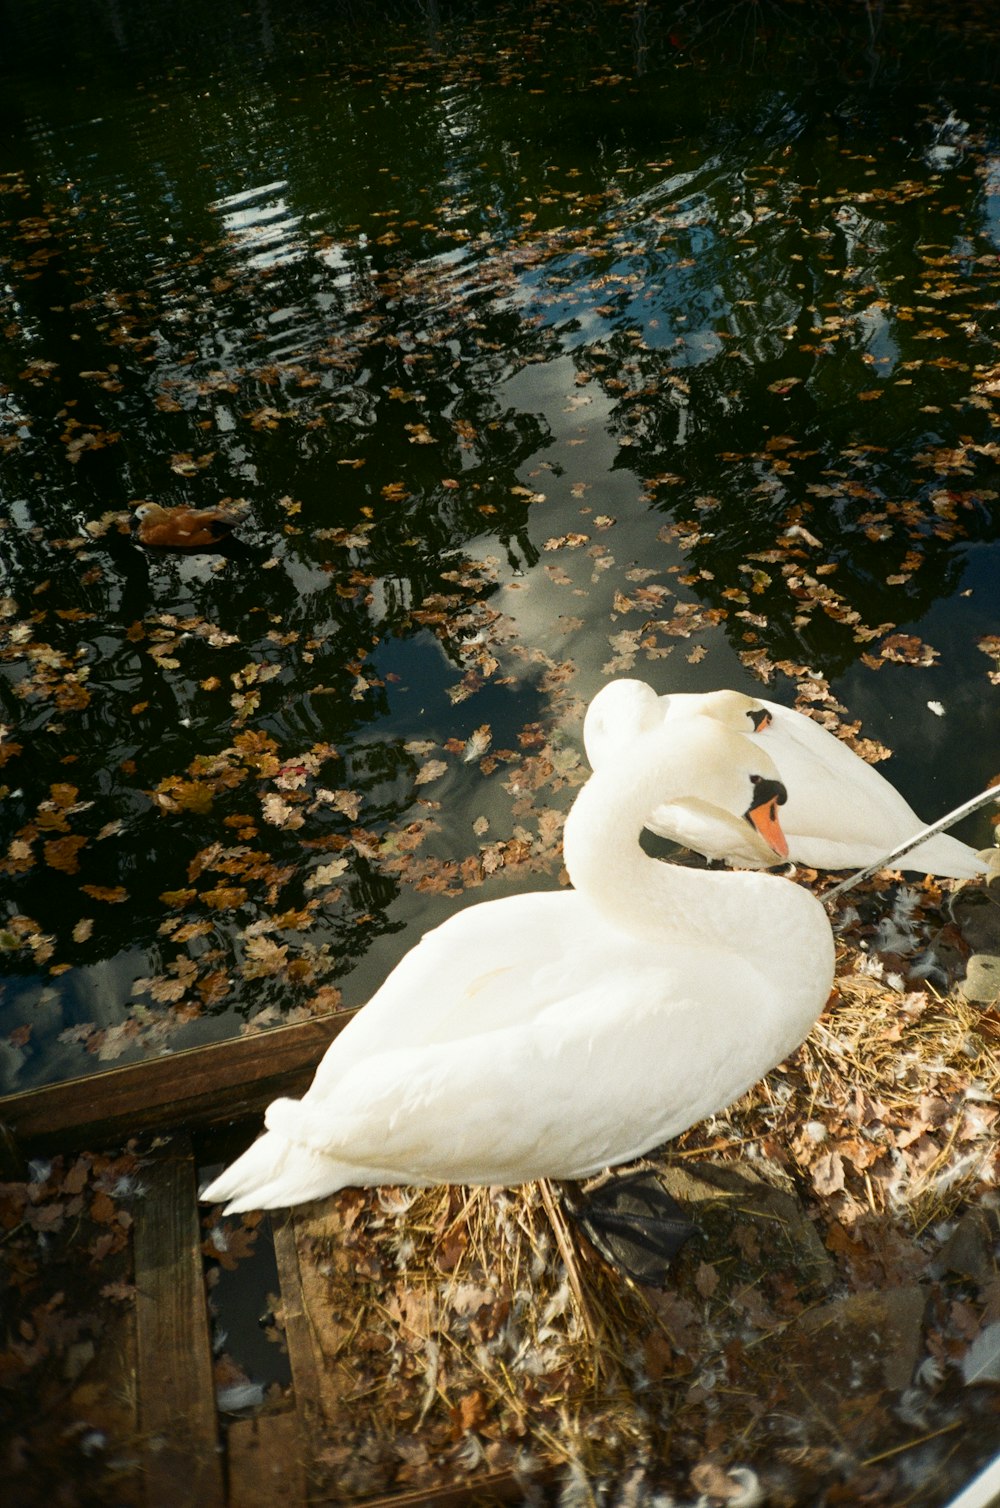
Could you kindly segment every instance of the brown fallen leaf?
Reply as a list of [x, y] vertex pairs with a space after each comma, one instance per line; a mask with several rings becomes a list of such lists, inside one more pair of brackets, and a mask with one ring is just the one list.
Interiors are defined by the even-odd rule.
[[43, 846], [45, 861], [50, 867], [68, 874], [75, 874], [79, 872], [78, 854], [81, 848], [86, 845], [88, 839], [83, 836], [70, 834], [58, 839], [49, 840]]

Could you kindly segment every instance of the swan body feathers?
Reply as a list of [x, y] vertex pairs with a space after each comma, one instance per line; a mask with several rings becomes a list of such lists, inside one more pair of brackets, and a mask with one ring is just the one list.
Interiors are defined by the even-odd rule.
[[824, 910], [813, 896], [789, 880], [765, 874], [697, 872], [651, 859], [638, 844], [645, 815], [661, 793], [683, 794], [698, 777], [704, 801], [741, 822], [775, 772], [767, 753], [719, 724], [698, 719], [658, 724], [634, 739], [621, 761], [595, 773], [578, 794], [566, 823], [563, 854], [574, 889], [511, 896], [467, 906], [413, 946], [328, 1049], [304, 1098], [275, 1100], [265, 1115], [266, 1133], [201, 1194], [233, 1211], [284, 1206], [328, 1195], [344, 1185], [463, 1183], [515, 1184], [543, 1176], [578, 1178], [630, 1160], [732, 1102], [803, 1041], [826, 1002], [833, 976], [833, 940]]
[[[607, 683], [589, 704], [584, 726], [584, 743], [593, 769], [617, 758], [631, 738], [666, 721], [703, 715], [747, 736], [768, 751], [789, 794], [781, 819], [792, 861], [818, 869], [859, 869], [874, 863], [925, 825], [893, 785], [846, 744], [814, 720], [779, 703], [730, 690], [659, 695], [646, 682], [623, 677]], [[652, 830], [709, 857], [754, 867], [761, 865], [743, 825], [726, 813], [707, 811], [694, 792], [678, 800], [657, 802], [646, 823]], [[971, 847], [948, 834], [940, 834], [915, 847], [897, 866], [907, 871], [970, 879], [986, 872], [986, 866]]]

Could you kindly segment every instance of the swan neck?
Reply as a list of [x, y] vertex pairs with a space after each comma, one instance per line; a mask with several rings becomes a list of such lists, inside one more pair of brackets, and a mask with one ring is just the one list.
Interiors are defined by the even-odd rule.
[[678, 791], [666, 789], [664, 781], [627, 770], [620, 764], [617, 769], [595, 773], [578, 795], [566, 822], [563, 845], [565, 863], [572, 885], [608, 918], [634, 934], [663, 936], [666, 930], [677, 931], [690, 940], [695, 936], [717, 936], [718, 920], [715, 904], [706, 904], [706, 894], [733, 878], [661, 862], [644, 853], [639, 842], [647, 817], [659, 802], [675, 797]]
[[[739, 935], [742, 955], [756, 958], [771, 970], [782, 967], [774, 958], [773, 936], [776, 910], [788, 918], [794, 914], [808, 927], [807, 917], [818, 908], [814, 898], [803, 889], [777, 877], [745, 871], [706, 871], [656, 860], [644, 852], [639, 841], [647, 819], [658, 806], [684, 799], [699, 783], [713, 750], [696, 731], [685, 738], [683, 750], [665, 729], [661, 760], [647, 740], [657, 735], [642, 735], [640, 747], [594, 773], [579, 793], [566, 822], [563, 845], [565, 865], [574, 888], [610, 922], [633, 936], [662, 942], [670, 936], [685, 944], [715, 948]], [[742, 820], [729, 810], [734, 823]]]

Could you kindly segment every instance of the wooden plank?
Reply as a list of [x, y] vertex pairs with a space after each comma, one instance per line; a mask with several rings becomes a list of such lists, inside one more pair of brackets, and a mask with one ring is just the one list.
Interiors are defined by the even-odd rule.
[[275, 1095], [303, 1093], [323, 1052], [355, 1012], [347, 1011], [99, 1072], [89, 1076], [0, 1098], [0, 1123], [22, 1144], [59, 1151], [117, 1145], [139, 1132], [197, 1129], [261, 1113]]
[[232, 1421], [227, 1428], [226, 1437], [228, 1469], [228, 1508], [273, 1508], [280, 1503], [283, 1508], [303, 1508], [307, 1501], [304, 1447], [298, 1419], [293, 1410]]
[[313, 1339], [312, 1327], [303, 1295], [294, 1227], [294, 1214], [272, 1215], [274, 1248], [281, 1293], [284, 1329], [298, 1417], [309, 1459], [314, 1459], [320, 1450], [322, 1438], [322, 1399], [323, 1379]]
[[197, 1504], [199, 1508], [223, 1508], [224, 1496], [196, 1195], [196, 1170], [189, 1139], [179, 1136], [143, 1170], [148, 1192], [137, 1202], [134, 1234], [137, 1346], [137, 1377], [141, 1435], [145, 1443], [146, 1508], [177, 1508], [181, 1504]]

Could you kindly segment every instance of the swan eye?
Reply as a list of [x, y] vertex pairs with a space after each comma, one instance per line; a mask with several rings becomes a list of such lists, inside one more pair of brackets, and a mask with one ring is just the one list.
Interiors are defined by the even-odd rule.
[[776, 802], [778, 806], [786, 804], [787, 799], [787, 790], [780, 780], [773, 780], [758, 774], [751, 774], [750, 779], [755, 795], [755, 805], [760, 805], [769, 800]]

